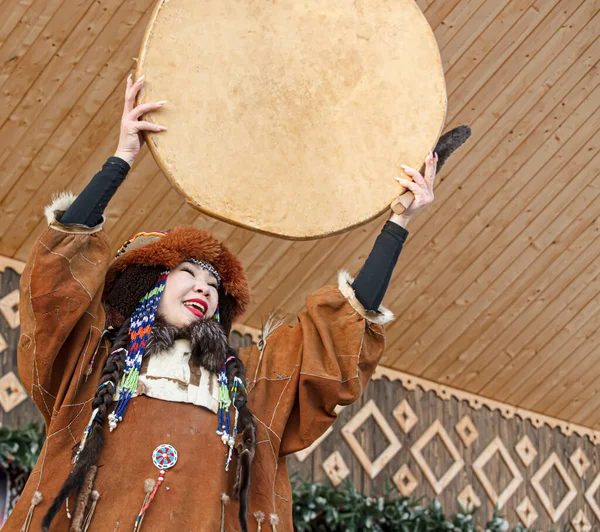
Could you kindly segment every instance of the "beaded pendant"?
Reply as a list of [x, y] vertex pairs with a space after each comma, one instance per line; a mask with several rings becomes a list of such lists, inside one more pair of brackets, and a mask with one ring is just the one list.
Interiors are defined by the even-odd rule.
[[143, 505], [135, 521], [134, 528], [134, 532], [139, 532], [144, 515], [163, 481], [167, 470], [175, 466], [177, 462], [178, 456], [176, 449], [172, 446], [168, 444], [162, 444], [155, 449], [152, 455], [153, 464], [159, 469], [159, 476], [151, 492], [146, 497]]

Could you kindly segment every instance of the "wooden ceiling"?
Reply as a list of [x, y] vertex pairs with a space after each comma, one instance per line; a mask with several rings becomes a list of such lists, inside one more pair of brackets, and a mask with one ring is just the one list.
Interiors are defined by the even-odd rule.
[[[470, 124], [474, 138], [450, 160], [438, 178], [435, 203], [409, 224], [410, 235], [384, 302], [399, 317], [388, 329], [388, 345], [382, 364], [448, 385], [593, 428], [600, 429], [600, 212], [599, 89], [600, 0], [417, 0], [437, 37], [445, 69], [449, 96], [447, 127]], [[56, 190], [80, 191], [116, 147], [125, 79], [132, 69], [155, 0], [4, 0], [0, 5], [0, 254], [25, 261], [35, 238], [44, 227], [43, 208]], [[210, 229], [240, 257], [247, 270], [255, 298], [244, 322], [257, 328], [272, 311], [292, 316], [302, 309], [306, 294], [333, 280], [339, 267], [358, 272], [384, 220], [378, 220], [343, 235], [310, 242], [290, 242], [259, 235], [197, 214], [170, 186], [146, 149], [107, 210], [107, 227], [115, 248], [135, 232], [189, 223]]]

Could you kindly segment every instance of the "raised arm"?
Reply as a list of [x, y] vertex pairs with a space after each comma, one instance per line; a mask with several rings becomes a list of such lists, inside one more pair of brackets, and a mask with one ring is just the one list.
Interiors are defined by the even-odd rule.
[[105, 275], [110, 261], [110, 244], [102, 229], [104, 208], [126, 175], [142, 144], [140, 131], [160, 127], [138, 120], [144, 112], [161, 107], [161, 103], [133, 107], [136, 95], [142, 83], [134, 83], [129, 78], [117, 157], [111, 157], [78, 198], [69, 193], [61, 193], [45, 210], [48, 226], [34, 245], [20, 283], [20, 305], [21, 333], [18, 349], [18, 361], [21, 380], [48, 423], [54, 411], [71, 399], [67, 395], [70, 381], [76, 378], [78, 385], [84, 381], [86, 366], [92, 356], [104, 327], [105, 316], [101, 301]]

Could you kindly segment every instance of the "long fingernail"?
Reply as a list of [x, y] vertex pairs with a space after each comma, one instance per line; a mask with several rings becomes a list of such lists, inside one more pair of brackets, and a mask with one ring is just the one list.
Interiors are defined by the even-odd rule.
[[161, 100], [163, 101], [158, 101], [157, 104], [162, 105], [166, 104], [167, 102], [167, 100]]
[[144, 80], [145, 76], [143, 75], [136, 81], [140, 82]]
[[127, 81], [130, 81], [132, 78], [132, 73], [130, 73], [127, 79]]
[[400, 165], [401, 167], [407, 169], [405, 168], [410, 168], [406, 165], [402, 164]]
[[168, 130], [167, 129], [167, 127], [163, 126], [159, 126], [159, 130], [164, 131]]

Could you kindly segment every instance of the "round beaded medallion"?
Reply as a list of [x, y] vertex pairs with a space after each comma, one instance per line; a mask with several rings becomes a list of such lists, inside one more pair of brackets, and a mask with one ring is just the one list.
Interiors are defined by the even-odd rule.
[[162, 444], [155, 449], [152, 456], [153, 462], [156, 467], [161, 470], [165, 470], [172, 467], [176, 464], [178, 457], [177, 452], [174, 447], [168, 444]]

